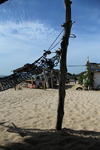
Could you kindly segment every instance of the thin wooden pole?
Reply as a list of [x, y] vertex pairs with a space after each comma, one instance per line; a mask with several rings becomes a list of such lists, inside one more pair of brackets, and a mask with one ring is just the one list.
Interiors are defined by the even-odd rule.
[[44, 81], [44, 91], [45, 89], [45, 79]]
[[61, 52], [60, 68], [60, 72], [59, 87], [59, 100], [58, 104], [57, 119], [56, 128], [57, 130], [61, 130], [62, 126], [63, 119], [64, 113], [64, 107], [65, 91], [65, 87], [66, 75], [67, 71], [66, 66], [66, 60], [67, 48], [69, 43], [69, 39], [71, 27], [72, 24], [71, 19], [71, 3], [73, 3], [69, 0], [64, 0], [66, 11], [66, 21], [64, 25], [63, 26], [65, 29], [65, 31], [61, 45], [61, 50], [62, 54]]

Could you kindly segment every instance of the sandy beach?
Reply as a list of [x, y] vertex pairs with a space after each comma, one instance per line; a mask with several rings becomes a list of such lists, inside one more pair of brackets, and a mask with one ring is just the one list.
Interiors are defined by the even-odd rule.
[[48, 150], [87, 150], [100, 150], [100, 91], [77, 91], [76, 88], [78, 84], [71, 83], [71, 84], [66, 85], [66, 93], [64, 110], [65, 114], [64, 114], [62, 130], [57, 132], [55, 129], [57, 117], [58, 97], [58, 89], [45, 89], [47, 90], [40, 89], [36, 89], [22, 88], [22, 90], [16, 89], [18, 90], [10, 89], [6, 91], [0, 92], [0, 150]]

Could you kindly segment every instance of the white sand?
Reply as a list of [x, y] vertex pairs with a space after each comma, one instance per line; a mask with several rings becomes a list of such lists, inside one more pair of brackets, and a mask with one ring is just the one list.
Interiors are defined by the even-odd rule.
[[66, 89], [65, 105], [64, 110], [65, 112], [63, 120], [63, 128], [67, 128], [60, 131], [54, 130], [56, 125], [57, 114], [58, 100], [58, 89], [46, 89], [48, 90], [23, 88], [22, 90], [18, 90], [10, 89], [6, 91], [0, 93], [0, 149], [4, 150], [9, 149], [32, 149], [40, 149], [38, 150], [51, 149], [51, 150], [55, 149], [59, 150], [66, 149], [74, 150], [79, 149], [94, 149], [96, 146], [96, 150], [100, 148], [100, 119], [100, 91], [77, 91], [75, 87], [80, 86], [73, 83], [67, 85], [68, 89]]

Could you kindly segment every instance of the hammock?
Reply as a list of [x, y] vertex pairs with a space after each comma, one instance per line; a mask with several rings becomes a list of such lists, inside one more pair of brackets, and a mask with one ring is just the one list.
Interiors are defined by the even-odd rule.
[[33, 63], [31, 64], [26, 64], [22, 67], [15, 70], [13, 70], [13, 74], [9, 75], [11, 76], [5, 76], [7, 77], [0, 78], [0, 91], [3, 91], [8, 89], [11, 88], [15, 87], [15, 86], [29, 78], [33, 75], [37, 74], [45, 69], [52, 69], [57, 66], [60, 60], [60, 54], [58, 53], [56, 53], [56, 55], [50, 59], [48, 59], [46, 58], [48, 54], [52, 54], [51, 53], [50, 51], [45, 51], [42, 57], [41, 57]]

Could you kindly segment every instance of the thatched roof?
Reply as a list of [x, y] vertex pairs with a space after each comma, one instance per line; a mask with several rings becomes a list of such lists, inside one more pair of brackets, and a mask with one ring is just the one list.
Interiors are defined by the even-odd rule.
[[100, 72], [100, 63], [87, 63], [87, 67], [89, 67], [90, 68], [92, 72]]
[[72, 76], [72, 74], [68, 72], [67, 71], [67, 75]]
[[15, 70], [13, 70], [14, 74], [16, 72], [20, 73], [18, 72], [26, 72], [31, 71], [37, 67], [33, 64], [25, 64], [24, 66]]
[[86, 71], [82, 72], [76, 75], [78, 76], [82, 76], [86, 73], [84, 72]]

